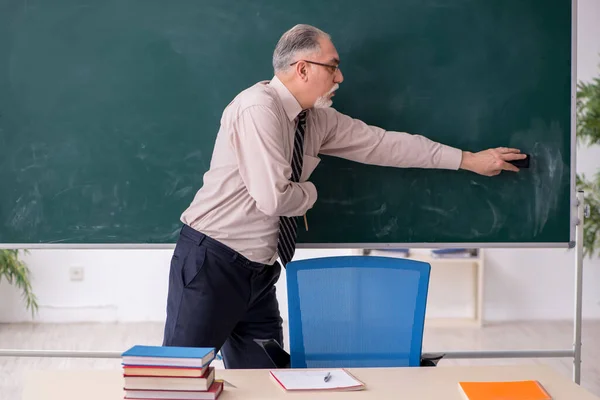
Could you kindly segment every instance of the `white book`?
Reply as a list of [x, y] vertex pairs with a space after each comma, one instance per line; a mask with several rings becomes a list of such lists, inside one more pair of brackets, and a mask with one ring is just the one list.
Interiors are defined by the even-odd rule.
[[125, 390], [125, 399], [152, 400], [216, 400], [222, 392], [223, 388], [224, 382], [220, 380], [215, 380], [208, 391], [168, 391], [162, 390], [158, 391], [154, 390]]

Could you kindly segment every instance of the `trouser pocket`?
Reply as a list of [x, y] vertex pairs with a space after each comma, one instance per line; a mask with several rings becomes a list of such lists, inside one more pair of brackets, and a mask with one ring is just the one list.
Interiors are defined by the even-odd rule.
[[184, 288], [199, 288], [198, 276], [203, 267], [205, 263], [206, 257], [206, 247], [202, 246], [196, 246], [194, 250], [192, 251], [183, 264], [181, 270], [181, 276]]

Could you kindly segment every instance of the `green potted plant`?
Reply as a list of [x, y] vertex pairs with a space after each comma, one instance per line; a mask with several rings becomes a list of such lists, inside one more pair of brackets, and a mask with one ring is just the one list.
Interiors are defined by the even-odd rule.
[[[596, 77], [591, 82], [587, 83], [580, 82], [578, 86], [576, 106], [577, 106], [577, 137], [585, 144], [589, 145], [600, 144], [600, 78]], [[600, 169], [591, 179], [582, 174], [577, 176], [577, 188], [585, 191], [585, 201], [590, 209], [589, 217], [586, 218], [584, 224], [584, 255], [591, 257], [598, 250], [600, 254]]]
[[[13, 284], [22, 291], [22, 295], [26, 305], [26, 308], [30, 310], [33, 317], [38, 309], [37, 299], [32, 290], [32, 287], [30, 281], [30, 271], [24, 262], [19, 259], [19, 250], [14, 250], [7, 249], [3, 250], [0, 250], [0, 283], [4, 277], [9, 284]], [[22, 251], [26, 254], [26, 250]]]

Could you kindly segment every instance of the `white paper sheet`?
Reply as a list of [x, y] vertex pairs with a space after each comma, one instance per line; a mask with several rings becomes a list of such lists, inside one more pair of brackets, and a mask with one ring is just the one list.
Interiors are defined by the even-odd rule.
[[[286, 369], [270, 370], [273, 377], [287, 390], [359, 390], [364, 389], [364, 384], [353, 377], [342, 369], [320, 370]], [[331, 375], [328, 381], [323, 380], [328, 373]]]

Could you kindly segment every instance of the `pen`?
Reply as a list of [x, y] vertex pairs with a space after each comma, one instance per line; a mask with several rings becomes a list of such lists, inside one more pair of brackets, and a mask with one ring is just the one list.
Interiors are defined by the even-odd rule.
[[329, 371], [325, 377], [324, 376], [324, 381], [327, 382], [331, 379], [331, 375]]

